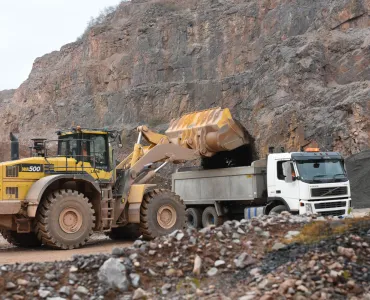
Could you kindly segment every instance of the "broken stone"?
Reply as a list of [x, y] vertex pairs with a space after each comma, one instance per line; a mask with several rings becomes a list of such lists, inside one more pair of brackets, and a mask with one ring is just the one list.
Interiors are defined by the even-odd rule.
[[211, 269], [207, 271], [207, 275], [210, 277], [211, 277], [215, 276], [218, 272], [218, 269], [214, 267], [212, 268]]
[[7, 290], [11, 290], [16, 288], [17, 286], [12, 282], [7, 282], [5, 288]]
[[200, 275], [202, 262], [201, 258], [197, 255], [196, 256], [194, 262], [193, 274], [194, 273], [196, 275]]
[[285, 244], [277, 242], [277, 243], [274, 244], [272, 248], [272, 250], [276, 251], [282, 249], [283, 249], [287, 246]]
[[115, 258], [109, 258], [100, 268], [98, 273], [98, 277], [101, 282], [114, 289], [118, 289], [120, 291], [127, 291], [129, 286], [129, 282], [126, 274], [126, 270], [125, 266], [121, 264], [120, 260]]
[[215, 261], [214, 265], [216, 266], [214, 267], [218, 267], [224, 265], [225, 265], [225, 261], [221, 260], [216, 260], [218, 261]]
[[139, 288], [135, 290], [134, 294], [132, 299], [135, 300], [143, 299], [147, 299], [148, 295], [143, 289]]

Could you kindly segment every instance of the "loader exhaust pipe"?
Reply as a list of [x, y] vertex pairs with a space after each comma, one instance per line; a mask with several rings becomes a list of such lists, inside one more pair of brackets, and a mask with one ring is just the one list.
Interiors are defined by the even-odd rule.
[[19, 158], [19, 142], [17, 137], [12, 134], [14, 133], [10, 133], [11, 147], [11, 160], [18, 160]]

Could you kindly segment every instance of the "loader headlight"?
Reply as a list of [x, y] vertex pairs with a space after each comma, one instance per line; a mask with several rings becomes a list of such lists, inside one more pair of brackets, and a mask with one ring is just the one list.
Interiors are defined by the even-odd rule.
[[306, 206], [306, 211], [308, 214], [312, 214], [313, 212], [312, 208], [312, 204], [308, 203], [306, 203], [305, 208]]

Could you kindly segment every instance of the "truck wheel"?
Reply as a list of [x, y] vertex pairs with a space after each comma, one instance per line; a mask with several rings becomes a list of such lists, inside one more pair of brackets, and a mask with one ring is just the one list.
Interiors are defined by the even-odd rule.
[[187, 222], [187, 226], [193, 228], [200, 228], [202, 225], [202, 213], [200, 209], [198, 208], [189, 208], [186, 210]]
[[11, 244], [18, 247], [30, 248], [37, 247], [41, 246], [41, 243], [34, 232], [26, 233], [18, 233], [15, 231], [1, 229], [0, 232], [4, 239]]
[[279, 205], [274, 207], [270, 210], [269, 214], [271, 213], [275, 213], [279, 214], [284, 211], [288, 211], [287, 207], [284, 205]]
[[73, 249], [83, 246], [87, 241], [93, 232], [95, 221], [94, 211], [92, 205], [84, 195], [74, 190], [57, 190], [48, 195], [39, 206], [36, 216], [36, 233], [39, 240], [45, 245], [59, 249]]
[[109, 233], [109, 237], [113, 240], [134, 240], [138, 239], [141, 235], [139, 224], [129, 224], [127, 225], [122, 227], [112, 228], [111, 232]]
[[223, 224], [223, 218], [218, 216], [215, 208], [211, 206], [209, 206], [203, 211], [202, 218], [202, 224], [204, 228], [208, 227], [213, 225], [217, 227]]
[[178, 195], [168, 190], [158, 189], [151, 191], [144, 196], [140, 211], [140, 219], [141, 217], [140, 230], [145, 240], [153, 239], [156, 237], [169, 234], [176, 230], [184, 228], [186, 219], [185, 212], [185, 207]]

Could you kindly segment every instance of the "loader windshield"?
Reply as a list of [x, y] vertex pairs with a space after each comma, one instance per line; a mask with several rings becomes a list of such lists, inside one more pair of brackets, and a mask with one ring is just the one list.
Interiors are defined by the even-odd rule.
[[342, 160], [334, 160], [330, 159], [328, 160], [310, 160], [296, 161], [297, 166], [299, 173], [299, 178], [303, 181], [308, 183], [331, 182], [339, 182], [348, 181], [346, 172], [344, 168], [344, 164]]
[[75, 158], [78, 161], [82, 161], [91, 163], [91, 165], [97, 168], [107, 170], [109, 169], [108, 158], [108, 146], [107, 135], [95, 134], [73, 134], [69, 135], [59, 136], [58, 147], [58, 156], [62, 156]]

